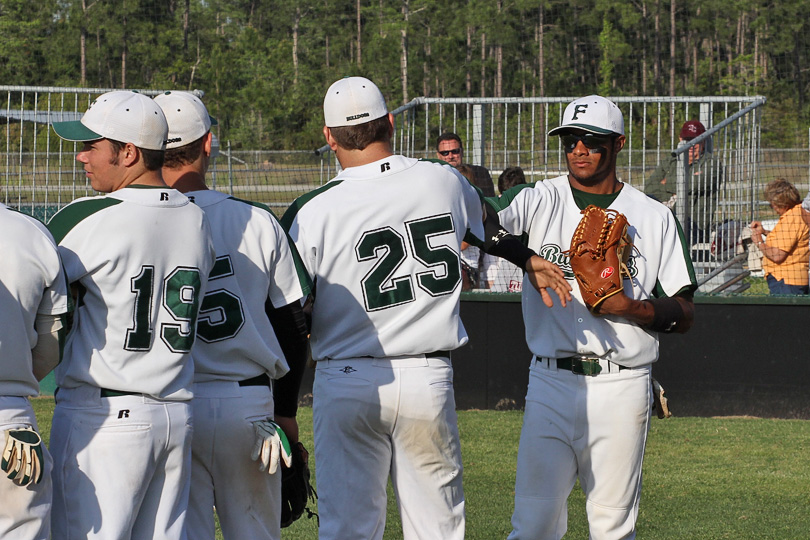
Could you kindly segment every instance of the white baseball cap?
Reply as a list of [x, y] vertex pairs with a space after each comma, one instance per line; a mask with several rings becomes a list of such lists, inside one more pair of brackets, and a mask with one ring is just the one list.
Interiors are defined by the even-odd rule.
[[124, 143], [131, 143], [140, 148], [152, 150], [164, 150], [168, 132], [166, 119], [160, 107], [149, 97], [133, 91], [113, 91], [100, 96], [93, 101], [79, 121], [53, 122], [54, 131], [62, 138], [71, 141], [91, 141], [105, 138]]
[[210, 116], [203, 102], [196, 96], [188, 92], [176, 91], [169, 91], [155, 97], [154, 101], [159, 105], [166, 117], [169, 129], [166, 145], [166, 149], [171, 149], [181, 147], [196, 141], [208, 132], [212, 125], [217, 125], [217, 120]]
[[371, 81], [363, 77], [347, 77], [333, 83], [329, 88], [324, 99], [324, 111], [325, 127], [338, 127], [362, 124], [385, 116], [388, 112], [383, 95], [377, 86]]
[[573, 100], [564, 111], [562, 124], [548, 132], [549, 137], [565, 130], [573, 128], [596, 134], [604, 135], [613, 134], [624, 135], [624, 126], [622, 112], [615, 103], [603, 97], [596, 95], [592, 95]]

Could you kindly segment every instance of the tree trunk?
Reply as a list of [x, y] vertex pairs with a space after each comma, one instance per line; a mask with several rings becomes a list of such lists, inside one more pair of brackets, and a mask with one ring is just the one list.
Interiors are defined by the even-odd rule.
[[362, 59], [361, 32], [362, 28], [361, 21], [361, 4], [360, 0], [357, 0], [356, 5], [356, 12], [357, 50], [357, 64], [359, 68], [362, 64]]
[[648, 16], [646, 0], [642, 1], [642, 23], [641, 27], [640, 38], [642, 53], [641, 78], [641, 95], [647, 96], [648, 74], [647, 41]]
[[190, 18], [190, 0], [186, 0], [185, 2], [183, 18], [183, 50], [186, 51], [188, 50], [188, 41]]
[[296, 7], [295, 12], [292, 30], [293, 36], [292, 57], [294, 72], [293, 85], [297, 87], [298, 83], [299, 66], [298, 49], [299, 31], [301, 16], [302, 18], [300, 7]]
[[471, 26], [467, 24], [466, 31], [465, 72], [466, 97], [472, 97], [472, 91], [471, 72], [470, 68], [472, 60], [472, 40], [473, 30]]
[[409, 12], [409, 0], [403, 0], [402, 5], [402, 17], [403, 17], [401, 33], [401, 71], [402, 93], [402, 103], [404, 104], [408, 102], [408, 94], [407, 90], [408, 86], [408, 34]]
[[481, 74], [480, 87], [481, 97], [485, 97], [486, 95], [485, 73], [486, 47], [486, 34], [484, 31], [481, 36]]
[[669, 86], [669, 95], [673, 97], [675, 96], [675, 74], [676, 56], [675, 52], [676, 44], [676, 19], [675, 15], [676, 11], [676, 0], [671, 0], [670, 9], [670, 62], [669, 79], [670, 79]]
[[86, 25], [87, 7], [86, 0], [82, 0], [82, 17], [80, 31], [80, 86], [86, 86], [87, 78], [87, 69], [86, 62], [87, 64], [86, 46], [87, 34]]
[[660, 15], [660, 0], [655, 0], [654, 27], [654, 42], [655, 56], [653, 70], [655, 93], [656, 96], [661, 95], [662, 91], [661, 82], [662, 75], [661, 54], [661, 48]]
[[123, 31], [121, 61], [121, 89], [126, 89], [126, 73], [127, 51], [127, 18], [125, 14], [122, 21]]

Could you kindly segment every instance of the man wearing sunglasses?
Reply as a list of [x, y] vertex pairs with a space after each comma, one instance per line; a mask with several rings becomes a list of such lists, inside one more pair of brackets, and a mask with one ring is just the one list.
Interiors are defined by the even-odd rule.
[[[460, 137], [456, 134], [451, 132], [446, 132], [439, 136], [437, 140], [437, 158], [457, 168], [463, 163], [464, 153]], [[495, 197], [494, 185], [490, 173], [485, 167], [478, 165], [468, 165], [472, 170], [471, 183], [480, 189], [484, 196], [491, 197]]]
[[567, 498], [577, 479], [585, 492], [591, 539], [635, 539], [635, 524], [640, 499], [642, 460], [652, 410], [651, 365], [658, 357], [658, 332], [686, 332], [693, 322], [692, 294], [697, 284], [682, 231], [673, 213], [617, 177], [616, 160], [625, 143], [623, 116], [618, 106], [603, 97], [593, 95], [575, 100], [564, 111], [562, 124], [548, 133], [558, 135], [567, 160], [568, 175], [509, 189], [495, 203], [502, 226], [516, 236], [526, 234], [528, 247], [558, 265], [573, 283], [574, 278], [566, 253], [584, 208], [591, 204], [626, 215], [633, 247], [628, 264], [631, 277], [623, 279], [623, 290], [600, 303], [597, 313], [591, 313], [584, 303], [578, 286], [573, 286], [573, 302], [546, 308], [531, 287], [523, 287], [522, 298], [527, 342], [533, 354], [517, 463], [515, 506], [509, 539], [559, 540], [567, 529]]

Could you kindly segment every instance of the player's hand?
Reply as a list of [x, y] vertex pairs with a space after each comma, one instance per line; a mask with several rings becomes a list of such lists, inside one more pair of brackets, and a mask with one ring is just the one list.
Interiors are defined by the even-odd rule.
[[0, 462], [0, 469], [7, 473], [9, 479], [21, 486], [27, 486], [32, 483], [38, 483], [42, 480], [43, 464], [42, 441], [39, 434], [31, 428], [10, 429], [6, 433], [6, 443]]
[[280, 460], [284, 462], [285, 466], [290, 467], [292, 463], [291, 448], [290, 444], [284, 432], [276, 423], [269, 419], [253, 421], [255, 439], [251, 457], [254, 461], [259, 460], [260, 462], [259, 471], [266, 471], [270, 474], [274, 474], [278, 469]]
[[560, 300], [561, 305], [565, 307], [567, 303], [572, 299], [570, 293], [572, 287], [566, 280], [561, 269], [552, 263], [536, 255], [530, 258], [526, 263], [525, 268], [528, 278], [532, 285], [540, 294], [544, 303], [548, 308], [553, 307], [553, 300], [548, 290], [549, 289], [553, 290]]

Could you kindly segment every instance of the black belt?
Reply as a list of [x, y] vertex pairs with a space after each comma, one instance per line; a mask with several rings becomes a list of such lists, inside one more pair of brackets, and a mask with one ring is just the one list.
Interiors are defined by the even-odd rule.
[[[599, 363], [599, 358], [570, 357], [556, 359], [556, 363], [557, 369], [562, 369], [570, 371], [576, 374], [587, 375], [597, 375], [602, 371], [602, 367]], [[609, 362], [607, 363], [617, 366], [619, 370], [629, 369], [628, 367], [613, 363]]]
[[447, 350], [439, 350], [431, 352], [425, 353], [425, 358], [445, 357], [449, 359], [450, 357], [451, 351]]
[[103, 398], [116, 397], [134, 395], [139, 396], [144, 395], [140, 392], [118, 391], [105, 388], [100, 388], [100, 397]]
[[266, 373], [255, 377], [237, 382], [239, 386], [264, 386], [271, 387], [271, 382], [269, 377]]

